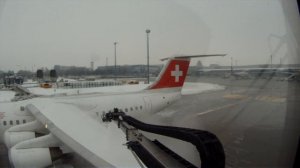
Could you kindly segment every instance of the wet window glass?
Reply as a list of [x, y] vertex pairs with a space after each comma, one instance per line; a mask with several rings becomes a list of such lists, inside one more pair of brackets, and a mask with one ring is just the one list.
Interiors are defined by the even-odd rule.
[[[298, 163], [294, 163], [299, 146], [300, 120], [300, 31], [299, 0], [178, 0], [166, 1], [162, 0], [100, 1], [72, 1], [68, 0], [52, 1], [18, 1], [0, 0], [0, 119], [5, 128], [1, 130], [2, 135], [7, 128], [35, 120], [40, 121], [28, 113], [27, 104], [34, 104], [41, 113], [58, 110], [58, 119], [69, 110], [73, 111], [72, 115], [79, 115], [78, 110], [87, 117], [97, 117], [97, 127], [103, 124], [101, 112], [113, 112], [113, 108], [120, 107], [128, 114], [140, 121], [151, 124], [195, 129], [209, 132], [215, 135], [222, 145], [221, 151], [225, 156], [225, 162], [220, 161], [221, 167], [300, 167]], [[150, 139], [156, 139], [192, 164], [198, 167], [205, 162], [194, 156], [196, 149], [166, 138], [154, 136]], [[72, 167], [100, 167], [90, 158], [82, 155], [92, 152], [75, 152], [70, 149], [75, 158], [86, 158], [89, 164], [72, 165]], [[93, 136], [88, 140], [89, 144], [97, 144], [116, 149], [122, 144], [115, 144], [117, 140], [114, 132], [110, 132], [114, 141], [93, 142]], [[83, 118], [77, 126], [78, 135], [92, 132], [92, 128], [87, 129], [90, 124], [85, 123], [89, 118]], [[116, 156], [124, 149], [111, 150], [104, 158], [130, 158], [127, 156]], [[112, 131], [110, 125], [117, 123], [109, 122], [102, 129]], [[108, 164], [124, 166], [115, 159]], [[18, 107], [16, 111], [7, 111], [7, 106]], [[73, 116], [64, 118], [66, 124], [71, 123]], [[63, 157], [58, 159], [57, 163], [64, 163]], [[15, 167], [12, 165], [3, 165], [3, 167]], [[53, 165], [44, 165], [44, 167], [53, 167]], [[26, 120], [20, 119], [23, 115]]]

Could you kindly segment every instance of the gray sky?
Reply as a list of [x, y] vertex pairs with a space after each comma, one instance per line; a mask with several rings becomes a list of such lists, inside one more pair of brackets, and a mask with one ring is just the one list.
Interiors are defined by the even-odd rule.
[[111, 66], [114, 60], [114, 41], [118, 41], [117, 50], [117, 64], [146, 64], [146, 36], [145, 29], [151, 29], [150, 38], [150, 64], [160, 64], [159, 58], [183, 54], [200, 54], [227, 53], [228, 57], [220, 58], [209, 58], [201, 59], [204, 64], [216, 63], [229, 66], [231, 56], [240, 65], [269, 63], [271, 53], [277, 49], [273, 55], [275, 63], [279, 63], [281, 56], [286, 63], [293, 61], [287, 58], [288, 53], [286, 44], [289, 39], [285, 39], [284, 45], [278, 46], [286, 32], [285, 22], [280, 2], [276, 0], [183, 0], [113, 0], [109, 1], [93, 0], [11, 0], [0, 0], [0, 70], [17, 70], [26, 68], [28, 70], [44, 67], [52, 68], [54, 64], [65, 65], [89, 66], [91, 59], [95, 60], [95, 66], [103, 66], [107, 57]]

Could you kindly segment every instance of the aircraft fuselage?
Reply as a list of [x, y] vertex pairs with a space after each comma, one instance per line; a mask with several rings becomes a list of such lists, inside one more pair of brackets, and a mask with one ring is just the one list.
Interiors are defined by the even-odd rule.
[[[111, 111], [116, 108], [137, 118], [143, 120], [148, 115], [152, 114], [161, 110], [172, 103], [180, 98], [181, 94], [180, 89], [174, 88], [169, 89], [163, 89], [156, 92], [152, 90], [151, 92], [146, 90], [142, 92], [125, 93], [103, 94], [88, 94], [69, 96], [65, 96], [49, 98], [36, 98], [22, 101], [14, 102], [1, 103], [0, 110], [3, 114], [3, 116], [0, 120], [0, 142], [3, 142], [3, 137], [5, 130], [15, 125], [21, 124], [35, 120], [34, 116], [27, 112], [25, 106], [29, 104], [33, 103], [37, 101], [52, 101], [58, 103], [71, 104], [85, 112], [93, 118], [102, 123], [102, 114]], [[174, 89], [179, 91], [174, 91]], [[62, 113], [65, 111], [61, 111]]]

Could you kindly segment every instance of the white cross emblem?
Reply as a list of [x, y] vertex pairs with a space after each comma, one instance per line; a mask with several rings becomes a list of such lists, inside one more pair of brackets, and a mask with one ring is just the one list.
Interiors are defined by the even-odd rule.
[[181, 70], [180, 72], [179, 65], [175, 65], [175, 70], [173, 71], [171, 71], [171, 76], [174, 76], [175, 77], [175, 81], [176, 83], [179, 82], [179, 77], [182, 76], [183, 76], [183, 72]]

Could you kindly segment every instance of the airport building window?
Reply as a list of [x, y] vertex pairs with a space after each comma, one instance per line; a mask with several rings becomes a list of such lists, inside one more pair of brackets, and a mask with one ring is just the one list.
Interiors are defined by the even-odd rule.
[[20, 124], [19, 120], [16, 120], [16, 124], [19, 125]]
[[3, 121], [3, 125], [6, 126], [7, 124], [7, 122], [5, 121]]
[[128, 110], [129, 109], [125, 108], [125, 112], [128, 112]]
[[140, 110], [142, 110], [142, 106], [140, 106]]
[[134, 108], [130, 107], [130, 111], [133, 111], [133, 109]]
[[10, 125], [13, 125], [13, 121], [11, 119], [10, 121]]
[[138, 107], [136, 105], [135, 110], [138, 110]]
[[23, 120], [23, 123], [26, 123], [26, 120]]

